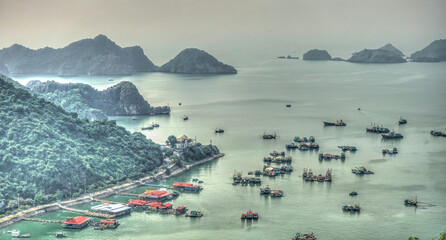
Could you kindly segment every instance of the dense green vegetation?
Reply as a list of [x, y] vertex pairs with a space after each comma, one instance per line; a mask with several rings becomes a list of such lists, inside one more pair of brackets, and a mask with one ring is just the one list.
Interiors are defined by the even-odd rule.
[[78, 118], [76, 113], [66, 112], [63, 108], [44, 100], [31, 95], [28, 91], [16, 88], [10, 83], [4, 80], [4, 76], [0, 76], [0, 201], [4, 201], [8, 205], [0, 210], [0, 214], [15, 207], [19, 196], [21, 200], [20, 204], [26, 204], [43, 203], [71, 196], [77, 196], [85, 191], [104, 188], [112, 184], [141, 177], [161, 165], [163, 157], [160, 147], [140, 133], [130, 133], [122, 127], [116, 125], [115, 121], [90, 121]]
[[[188, 147], [182, 151], [182, 155], [181, 153], [179, 159], [183, 163], [190, 164], [192, 163], [214, 155], [219, 154], [219, 150], [216, 146], [212, 145], [203, 145], [200, 143], [196, 143], [192, 146]], [[166, 144], [173, 148], [177, 142], [177, 138], [171, 134], [166, 141]], [[165, 150], [166, 157], [167, 156], [172, 155], [171, 150]], [[177, 163], [179, 163], [178, 160]]]

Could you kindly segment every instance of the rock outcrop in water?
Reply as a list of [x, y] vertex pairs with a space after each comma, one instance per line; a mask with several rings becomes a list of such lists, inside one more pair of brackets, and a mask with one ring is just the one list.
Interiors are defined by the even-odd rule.
[[314, 49], [307, 52], [303, 55], [303, 60], [331, 60], [331, 55], [325, 50]]
[[365, 49], [359, 52], [353, 53], [352, 57], [346, 61], [348, 62], [359, 63], [402, 63], [407, 62], [403, 57], [402, 53], [390, 44], [388, 44], [378, 49]]
[[333, 61], [347, 61], [344, 59], [339, 57], [335, 57], [335, 58], [330, 59]]
[[0, 72], [7, 74], [57, 74], [60, 76], [72, 76], [80, 74], [97, 75], [129, 75], [136, 72], [147, 72], [154, 71], [158, 68], [144, 55], [142, 48], [138, 46], [122, 48], [103, 35], [99, 35], [92, 39], [84, 39], [73, 43], [61, 49], [54, 49], [48, 47], [36, 50], [30, 49], [16, 43], [10, 47], [0, 50]]
[[99, 120], [106, 119], [106, 116], [125, 115], [144, 115], [169, 114], [171, 109], [167, 106], [163, 107], [151, 107], [149, 103], [141, 96], [134, 84], [125, 81], [101, 91], [99, 91], [87, 84], [75, 83], [63, 84], [52, 81], [42, 82], [36, 80], [28, 82], [27, 86], [30, 92], [35, 94], [63, 107], [65, 110], [78, 113], [79, 117], [94, 120]]
[[182, 51], [173, 59], [159, 68], [160, 72], [180, 73], [195, 74], [236, 74], [237, 70], [233, 67], [229, 65], [223, 63], [219, 61], [214, 57], [206, 52], [195, 48], [189, 48]]
[[423, 49], [412, 54], [411, 54], [410, 58], [415, 62], [435, 62], [446, 61], [446, 39], [440, 39], [442, 40], [437, 40], [433, 42]]

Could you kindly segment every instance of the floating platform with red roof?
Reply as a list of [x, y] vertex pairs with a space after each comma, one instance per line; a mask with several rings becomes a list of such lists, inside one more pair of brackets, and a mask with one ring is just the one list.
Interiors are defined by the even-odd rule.
[[172, 184], [171, 188], [178, 190], [185, 191], [199, 192], [200, 191], [203, 189], [201, 186], [197, 186], [190, 183], [185, 183], [177, 182], [173, 184]]
[[72, 229], [80, 229], [85, 227], [88, 226], [91, 221], [91, 218], [88, 217], [78, 216], [77, 217], [69, 218], [64, 222], [63, 221], [62, 227]]

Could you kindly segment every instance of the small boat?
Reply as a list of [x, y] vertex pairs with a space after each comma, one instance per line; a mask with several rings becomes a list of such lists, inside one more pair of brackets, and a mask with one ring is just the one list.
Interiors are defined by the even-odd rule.
[[[286, 148], [289, 149], [294, 149], [299, 148], [300, 150], [299, 145], [300, 147], [300, 145], [293, 143], [289, 143], [291, 144], [286, 144]], [[304, 150], [304, 149], [300, 149], [302, 150]], [[308, 150], [307, 148], [306, 150]]]
[[108, 79], [108, 81], [114, 81], [114, 79]]
[[150, 125], [146, 127], [142, 127], [141, 130], [150, 130], [154, 129], [154, 126], [152, 125]]
[[356, 196], [359, 194], [355, 191], [351, 192], [350, 191], [349, 196]]
[[184, 116], [183, 119], [184, 120], [188, 120], [189, 119], [188, 116]]
[[271, 197], [283, 197], [284, 195], [282, 190], [272, 190], [270, 194]]
[[359, 107], [358, 110], [361, 110]]
[[398, 139], [403, 138], [403, 135], [399, 133], [392, 131], [390, 133], [386, 134], [381, 134], [383, 139]]
[[177, 104], [181, 106], [183, 104], [181, 102]]
[[407, 124], [407, 120], [402, 118], [402, 116], [401, 116], [399, 121], [398, 122], [399, 125], [406, 124]]
[[152, 123], [152, 127], [158, 127], [161, 126], [157, 123]]
[[357, 151], [357, 148], [354, 146], [338, 146], [338, 148], [339, 148], [343, 151], [353, 151], [353, 152]]
[[286, 108], [287, 106], [288, 108], [292, 106], [291, 104], [286, 104]]
[[416, 198], [415, 200], [406, 199], [405, 201], [404, 199], [404, 204], [407, 206], [414, 206], [416, 207], [418, 203]]
[[361, 208], [360, 205], [356, 204], [357, 205], [343, 205], [342, 208], [343, 211], [356, 212], [360, 212]]
[[272, 134], [270, 134], [264, 133], [263, 135], [263, 139], [276, 139], [277, 135], [276, 137], [276, 133]]
[[357, 174], [374, 174], [374, 172], [367, 169], [365, 168], [367, 167], [362, 166], [360, 167], [358, 167], [351, 169], [352, 173]]
[[136, 120], [138, 118], [134, 116], [133, 115], [132, 120]]
[[55, 238], [63, 238], [67, 237], [65, 233], [59, 232], [57, 232], [55, 236], [57, 237]]
[[186, 213], [185, 217], [186, 216], [187, 217], [202, 217], [203, 215], [204, 214], [199, 211], [193, 210], [191, 211], [189, 212], [191, 213]]
[[260, 188], [260, 194], [263, 195], [269, 195], [271, 192], [271, 188], [270, 190], [269, 186], [264, 187], [266, 188]]
[[274, 151], [271, 153], [269, 153], [270, 155], [274, 157], [281, 156], [285, 156], [285, 152], [283, 152], [283, 151], [279, 153], [280, 152]]
[[253, 212], [250, 210], [245, 214], [244, 212], [241, 216], [241, 219], [246, 220], [244, 219], [250, 220], [252, 219], [257, 220], [259, 218], [258, 213]]
[[324, 122], [324, 126], [346, 126], [346, 123], [341, 119], [339, 120], [335, 120], [335, 122], [325, 122], [324, 120], [323, 124]]
[[440, 132], [441, 131], [436, 131], [432, 130], [431, 132], [430, 130], [430, 134], [437, 137], [446, 137], [446, 133]]
[[16, 230], [12, 230], [11, 233], [12, 238], [30, 238], [30, 234], [23, 234], [23, 235], [19, 232], [21, 231]]
[[220, 128], [216, 128], [218, 129], [215, 129], [215, 133], [224, 133], [224, 130]]
[[311, 231], [311, 233], [301, 233], [297, 232], [299, 233], [295, 233], [292, 239], [293, 240], [316, 240], [316, 238]]
[[191, 180], [194, 182], [197, 182], [198, 180], [199, 179], [195, 178]]
[[395, 147], [392, 149], [384, 149], [382, 150], [382, 154], [397, 154], [398, 152], [397, 148]]
[[203, 183], [204, 181], [203, 180], [199, 180], [198, 183]]
[[112, 219], [105, 219], [107, 220], [102, 220], [98, 223], [97, 224], [94, 229], [97, 230], [114, 229], [118, 227], [120, 225], [118, 220]]

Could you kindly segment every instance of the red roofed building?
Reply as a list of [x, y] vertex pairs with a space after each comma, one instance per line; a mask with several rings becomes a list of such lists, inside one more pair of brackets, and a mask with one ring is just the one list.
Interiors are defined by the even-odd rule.
[[66, 228], [79, 229], [80, 229], [87, 226], [91, 221], [91, 218], [87, 217], [79, 216], [78, 217], [68, 218], [64, 223], [63, 221], [62, 227]]
[[164, 201], [169, 200], [178, 195], [162, 190], [154, 190], [152, 191], [148, 190], [148, 191], [144, 193], [139, 195], [139, 199], [143, 200], [154, 201]]
[[129, 202], [128, 202], [130, 207], [141, 207], [147, 204], [149, 202], [142, 200], [129, 200]]
[[192, 184], [188, 183], [182, 183], [179, 182], [172, 184], [172, 186], [174, 189], [190, 191], [201, 191], [203, 188], [200, 186], [196, 186]]

